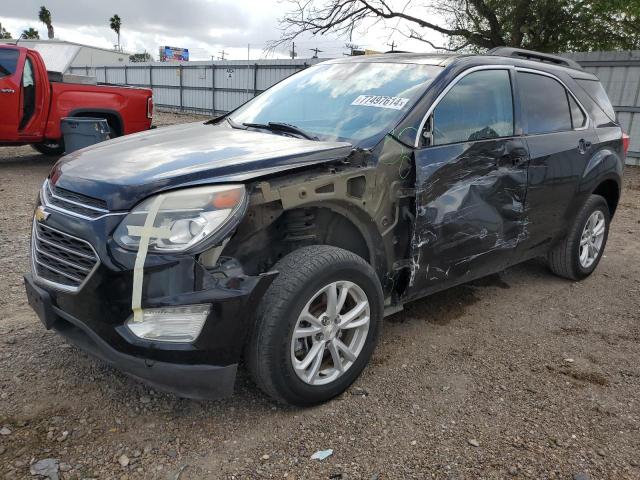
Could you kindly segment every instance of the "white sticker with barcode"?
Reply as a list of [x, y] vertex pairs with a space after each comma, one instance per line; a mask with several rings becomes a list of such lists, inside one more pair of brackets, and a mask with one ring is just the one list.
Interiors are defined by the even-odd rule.
[[399, 110], [401, 110], [408, 103], [409, 99], [407, 98], [386, 96], [374, 95], [360, 95], [353, 101], [351, 105], [358, 106], [366, 106]]

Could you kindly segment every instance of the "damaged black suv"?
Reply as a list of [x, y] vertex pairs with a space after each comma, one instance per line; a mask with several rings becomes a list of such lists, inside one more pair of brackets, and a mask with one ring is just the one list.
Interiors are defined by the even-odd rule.
[[155, 387], [193, 398], [211, 398], [232, 393], [238, 363], [244, 363], [260, 388], [279, 401], [303, 406], [325, 401], [344, 391], [358, 377], [372, 355], [385, 315], [400, 310], [404, 303], [538, 256], [547, 256], [552, 272], [576, 281], [591, 274], [601, 259], [619, 197], [627, 140], [599, 80], [570, 60], [532, 52], [502, 48], [486, 55], [458, 56], [400, 54], [338, 59], [318, 64], [284, 80], [231, 113], [211, 121], [175, 126], [115, 139], [64, 157], [56, 164], [41, 190], [33, 224], [31, 273], [24, 276], [29, 301], [47, 328], [53, 328], [83, 349]]

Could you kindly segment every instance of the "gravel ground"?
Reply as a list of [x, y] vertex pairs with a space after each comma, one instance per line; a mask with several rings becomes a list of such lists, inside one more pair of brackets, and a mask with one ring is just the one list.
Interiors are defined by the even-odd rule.
[[[326, 405], [304, 410], [275, 406], [241, 373], [235, 396], [224, 401], [194, 402], [155, 392], [65, 344], [55, 333], [45, 331], [26, 303], [21, 277], [26, 268], [32, 209], [38, 188], [54, 162], [26, 147], [0, 149], [0, 436], [0, 477], [33, 478], [32, 473], [57, 470], [61, 478], [163, 478], [172, 479], [229, 478], [322, 478], [345, 479], [448, 478], [453, 479], [482, 478], [638, 479], [640, 470], [640, 169], [627, 167], [623, 197], [612, 228], [605, 257], [592, 277], [578, 284], [552, 277], [541, 262], [532, 261], [485, 279], [409, 304], [406, 310], [387, 319], [383, 336], [370, 366], [350, 391]], [[191, 117], [158, 113], [158, 125], [198, 119]], [[309, 459], [315, 451], [333, 448], [333, 455], [322, 461]]]

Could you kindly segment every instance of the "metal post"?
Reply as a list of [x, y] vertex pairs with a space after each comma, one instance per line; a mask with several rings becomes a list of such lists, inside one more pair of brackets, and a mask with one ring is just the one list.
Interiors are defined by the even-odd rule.
[[181, 63], [179, 66], [179, 76], [180, 96], [180, 111], [183, 111], [183, 66]]
[[89, 76], [89, 66], [87, 66], [89, 65], [85, 66], [85, 70], [86, 76]]
[[149, 68], [149, 87], [152, 88], [153, 88], [153, 65], [154, 64], [150, 63]]
[[125, 63], [124, 68], [124, 84], [127, 85], [128, 83], [127, 69], [127, 65]]
[[107, 66], [105, 66], [104, 69], [104, 83], [106, 84], [108, 83], [107, 76]]
[[212, 108], [212, 116], [215, 116], [215, 65], [212, 59], [212, 66], [211, 64], [212, 72], [212, 82], [211, 86], [212, 90], [212, 104], [211, 102]]
[[254, 64], [253, 87], [253, 96], [255, 97], [257, 94], [257, 80], [258, 64], [256, 63]]

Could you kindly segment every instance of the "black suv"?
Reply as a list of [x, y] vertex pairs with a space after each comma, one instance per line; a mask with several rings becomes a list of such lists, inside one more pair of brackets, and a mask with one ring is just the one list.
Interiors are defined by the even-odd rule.
[[303, 406], [325, 401], [344, 391], [357, 378], [372, 355], [385, 315], [398, 311], [408, 302], [538, 256], [547, 256], [552, 272], [576, 281], [592, 273], [601, 258], [620, 194], [627, 138], [598, 79], [568, 59], [504, 47], [486, 55], [458, 56], [399, 54], [337, 59], [321, 63], [286, 79], [229, 114], [213, 120], [154, 130], [109, 141], [68, 155], [55, 165], [40, 193], [32, 234], [32, 272], [24, 277], [29, 301], [47, 328], [53, 328], [80, 347], [152, 386], [192, 398], [210, 398], [232, 393], [238, 363], [244, 363], [260, 388], [277, 400]]

